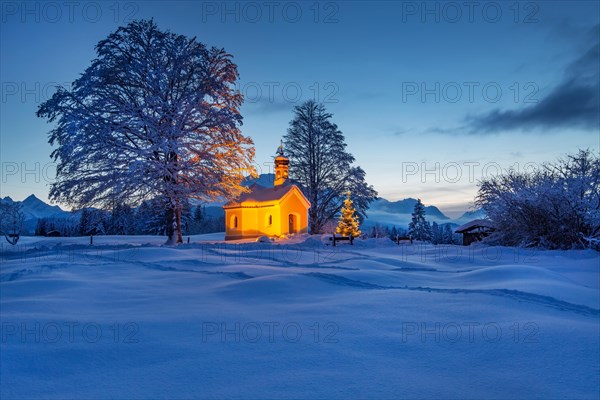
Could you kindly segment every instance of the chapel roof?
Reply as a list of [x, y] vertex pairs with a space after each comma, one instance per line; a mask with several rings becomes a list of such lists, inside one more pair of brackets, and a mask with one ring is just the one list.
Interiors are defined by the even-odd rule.
[[225, 207], [241, 206], [245, 203], [266, 202], [278, 201], [297, 186], [286, 181], [284, 184], [272, 187], [265, 187], [255, 183], [249, 187], [250, 191], [246, 193], [241, 194], [238, 198], [227, 203]]

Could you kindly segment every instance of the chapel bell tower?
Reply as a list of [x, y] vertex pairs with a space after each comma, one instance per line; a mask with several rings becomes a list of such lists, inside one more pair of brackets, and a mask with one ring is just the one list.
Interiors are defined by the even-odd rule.
[[277, 151], [277, 155], [275, 159], [275, 175], [274, 186], [278, 186], [283, 184], [288, 179], [289, 169], [289, 160], [284, 154], [283, 150], [283, 146], [281, 143]]

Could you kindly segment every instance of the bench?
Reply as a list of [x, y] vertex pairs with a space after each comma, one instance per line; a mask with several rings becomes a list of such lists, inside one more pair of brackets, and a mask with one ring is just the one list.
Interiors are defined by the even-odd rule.
[[336, 236], [335, 234], [329, 239], [333, 241], [333, 246], [336, 246], [336, 242], [341, 241], [349, 241], [351, 246], [352, 244], [353, 246], [353, 241], [354, 239], [352, 235], [348, 236]]
[[406, 242], [410, 241], [411, 245], [413, 242], [413, 240], [411, 236], [398, 236], [392, 239], [396, 244], [400, 245], [401, 242]]

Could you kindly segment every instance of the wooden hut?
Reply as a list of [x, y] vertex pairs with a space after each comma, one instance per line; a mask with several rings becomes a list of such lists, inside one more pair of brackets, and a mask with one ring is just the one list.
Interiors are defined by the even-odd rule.
[[453, 231], [463, 235], [463, 245], [467, 246], [474, 242], [481, 241], [484, 237], [488, 236], [492, 231], [493, 233], [494, 228], [490, 220], [486, 219], [475, 219], [464, 224], [458, 227]]

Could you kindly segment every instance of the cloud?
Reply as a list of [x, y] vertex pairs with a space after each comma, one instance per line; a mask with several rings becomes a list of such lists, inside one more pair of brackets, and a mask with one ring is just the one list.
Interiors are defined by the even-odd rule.
[[388, 130], [395, 136], [403, 136], [411, 132], [411, 130], [410, 129], [400, 128], [392, 128]]
[[428, 128], [422, 131], [423, 133], [430, 134], [436, 134], [451, 135], [464, 133], [467, 129], [467, 127], [463, 126], [458, 127], [445, 128], [437, 127]]
[[595, 43], [581, 56], [569, 64], [565, 70], [563, 80], [544, 98], [534, 105], [518, 110], [504, 110], [496, 109], [484, 114], [467, 116], [465, 120], [469, 132], [475, 134], [490, 133], [513, 130], [536, 131], [564, 128], [579, 128], [587, 130], [597, 131], [600, 121], [600, 44], [597, 39], [600, 34], [600, 25], [596, 25], [593, 30], [597, 33], [594, 38]]

